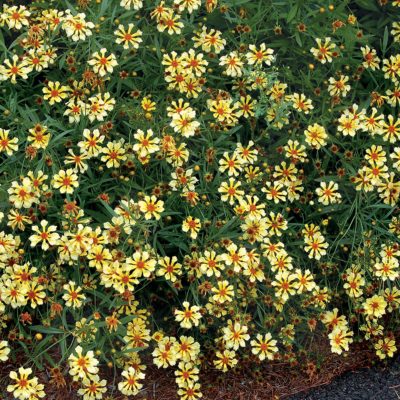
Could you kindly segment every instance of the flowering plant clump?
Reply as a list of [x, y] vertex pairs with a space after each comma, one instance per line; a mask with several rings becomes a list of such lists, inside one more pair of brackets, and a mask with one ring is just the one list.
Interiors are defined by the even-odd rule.
[[[146, 389], [146, 370], [150, 364], [175, 371], [177, 399], [192, 400], [202, 398], [202, 371], [212, 368], [224, 372], [241, 367], [241, 360], [250, 359], [257, 364], [286, 360], [296, 365], [313, 339], [323, 337], [332, 352], [340, 354], [350, 351], [353, 342], [365, 341], [381, 360], [395, 355], [398, 345], [400, 293], [400, 207], [400, 0], [345, 1], [183, 0], [46, 0], [29, 2], [5, 1], [0, 10], [0, 204], [0, 363], [16, 363], [8, 377], [6, 389], [16, 400], [46, 398], [46, 384], [35, 374], [49, 368], [56, 383], [62, 385], [68, 376], [84, 400], [101, 399], [116, 392], [133, 397]], [[111, 367], [116, 375], [110, 381], [104, 371]]]

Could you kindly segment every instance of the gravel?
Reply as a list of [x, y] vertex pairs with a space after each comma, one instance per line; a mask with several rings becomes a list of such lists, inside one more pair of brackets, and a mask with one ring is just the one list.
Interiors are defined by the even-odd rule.
[[289, 398], [289, 400], [383, 400], [400, 400], [400, 356], [388, 368], [377, 368], [364, 369], [346, 373], [336, 379], [328, 385], [313, 389], [306, 393], [298, 394]]

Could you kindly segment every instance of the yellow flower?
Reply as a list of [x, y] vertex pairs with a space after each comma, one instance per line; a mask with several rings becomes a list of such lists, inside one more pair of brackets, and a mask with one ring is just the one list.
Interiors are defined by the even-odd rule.
[[41, 398], [45, 395], [43, 391], [43, 385], [38, 383], [38, 377], [29, 378], [29, 375], [32, 374], [32, 369], [20, 367], [17, 372], [13, 371], [9, 373], [10, 378], [16, 382], [7, 386], [7, 391], [12, 392], [14, 397], [17, 399], [32, 399], [36, 396]]
[[151, 196], [145, 196], [144, 199], [139, 201], [138, 204], [139, 208], [142, 213], [144, 213], [145, 219], [148, 220], [152, 218], [159, 220], [161, 216], [160, 215], [164, 210], [164, 203], [163, 201], [158, 199], [153, 195]]
[[132, 367], [127, 368], [129, 369], [122, 371], [121, 375], [123, 379], [122, 381], [118, 383], [118, 390], [123, 394], [127, 396], [134, 396], [139, 393], [140, 390], [144, 385], [138, 381], [145, 379], [145, 374], [142, 372], [136, 370]]
[[82, 292], [82, 288], [78, 286], [76, 288], [76, 286], [75, 282], [71, 281], [68, 282], [68, 283], [63, 286], [64, 291], [66, 291], [62, 297], [65, 301], [67, 307], [77, 308], [81, 307], [82, 303], [86, 298], [84, 294], [80, 292]]
[[49, 81], [46, 87], [43, 88], [44, 99], [49, 101], [49, 104], [52, 105], [55, 103], [59, 103], [64, 99], [66, 98], [70, 89], [68, 86], [64, 86], [59, 83], [61, 82], [55, 81], [57, 82]]
[[53, 180], [52, 185], [55, 189], [59, 189], [60, 193], [65, 194], [63, 193], [72, 194], [75, 188], [79, 187], [78, 176], [73, 169], [68, 169], [66, 170], [61, 170], [53, 176]]
[[190, 306], [189, 302], [185, 301], [183, 304], [184, 310], [175, 310], [174, 314], [175, 316], [175, 320], [181, 324], [179, 325], [183, 328], [189, 329], [193, 326], [198, 326], [202, 316], [199, 311], [201, 307], [195, 306]]
[[266, 333], [264, 336], [260, 334], [256, 334], [256, 340], [252, 340], [250, 343], [252, 347], [252, 353], [257, 356], [262, 361], [266, 359], [270, 360], [274, 360], [274, 354], [278, 352], [277, 341], [273, 339], [271, 333]]
[[311, 48], [311, 52], [315, 58], [323, 64], [327, 62], [332, 62], [333, 52], [336, 48], [335, 44], [331, 42], [331, 38], [329, 37], [325, 37], [324, 42], [319, 38], [315, 39], [317, 43], [318, 48]]
[[375, 295], [370, 298], [366, 299], [364, 303], [363, 304], [365, 314], [369, 317], [373, 319], [375, 319], [379, 318], [385, 314], [386, 312], [385, 308], [386, 310], [387, 303], [384, 298], [384, 297], [379, 295]]
[[216, 354], [216, 360], [213, 361], [214, 365], [218, 370], [222, 370], [223, 372], [227, 372], [229, 368], [233, 368], [238, 362], [235, 351], [231, 350], [224, 350], [223, 352], [217, 351]]
[[18, 138], [9, 138], [9, 134], [10, 130], [8, 130], [0, 128], [0, 153], [4, 152], [9, 156], [11, 156], [14, 152], [18, 150]]
[[83, 354], [83, 350], [81, 346], [77, 346], [74, 351], [74, 353], [70, 355], [68, 359], [69, 369], [69, 373], [72, 377], [74, 381], [77, 381], [87, 379], [91, 380], [95, 379], [94, 376], [98, 373], [99, 369], [97, 366], [99, 362], [94, 356], [94, 351], [89, 351], [85, 354]]
[[28, 79], [28, 74], [32, 69], [27, 66], [26, 61], [20, 61], [18, 55], [13, 55], [11, 60], [7, 59], [4, 61], [4, 65], [0, 65], [0, 80], [10, 79], [11, 83], [16, 84], [17, 77], [20, 77], [25, 80]]
[[324, 127], [316, 123], [308, 126], [304, 133], [306, 142], [312, 147], [316, 149], [319, 149], [327, 144], [327, 140], [328, 136]]
[[393, 357], [395, 352], [397, 351], [397, 349], [394, 338], [389, 337], [384, 337], [383, 339], [379, 339], [379, 340], [374, 346], [376, 353], [380, 359], [384, 359], [387, 357]]
[[271, 63], [274, 59], [273, 53], [274, 53], [273, 49], [267, 48], [265, 43], [261, 43], [258, 49], [254, 44], [250, 44], [249, 46], [249, 50], [250, 50], [246, 55], [247, 61], [249, 65], [260, 65], [264, 63], [270, 67]]
[[31, 242], [31, 247], [35, 247], [39, 243], [41, 243], [41, 248], [46, 251], [50, 246], [54, 246], [59, 243], [60, 235], [56, 233], [57, 227], [54, 225], [47, 226], [49, 221], [43, 219], [40, 223], [40, 227], [36, 225], [32, 227], [32, 231], [37, 232], [29, 237], [29, 239]]
[[343, 350], [348, 352], [349, 348], [349, 344], [353, 342], [352, 335], [353, 337], [353, 332], [348, 330], [348, 326], [336, 326], [333, 330], [328, 336], [330, 340], [331, 348], [331, 352], [338, 354], [342, 354]]
[[150, 129], [147, 130], [146, 134], [139, 128], [134, 135], [135, 140], [138, 142], [133, 145], [133, 150], [141, 157], [145, 157], [150, 154], [157, 152], [159, 150], [159, 146], [160, 138], [153, 138], [154, 132]]
[[78, 390], [79, 395], [83, 396], [83, 400], [91, 400], [102, 399], [103, 395], [107, 390], [106, 386], [107, 382], [106, 380], [100, 380], [99, 375], [93, 375], [90, 379], [84, 378], [82, 381], [83, 387]]
[[129, 23], [127, 28], [120, 24], [114, 34], [118, 38], [114, 41], [118, 44], [122, 44], [124, 49], [128, 49], [131, 47], [138, 49], [139, 45], [142, 41], [142, 31], [137, 29], [135, 33], [131, 31], [135, 28], [133, 23]]
[[7, 361], [9, 357], [8, 356], [11, 350], [10, 349], [6, 340], [2, 340], [1, 342], [0, 340], [0, 361], [5, 362], [3, 361]]
[[182, 231], [185, 232], [189, 232], [190, 236], [192, 239], [196, 239], [198, 235], [198, 233], [201, 228], [201, 224], [199, 219], [198, 218], [194, 218], [190, 216], [183, 221], [182, 226]]
[[221, 199], [224, 203], [225, 202], [229, 201], [229, 204], [232, 205], [234, 204], [235, 200], [241, 200], [243, 195], [244, 195], [244, 191], [240, 189], [237, 189], [241, 186], [241, 182], [239, 181], [236, 182], [233, 178], [229, 178], [229, 183], [223, 181], [218, 189], [218, 192], [221, 193]]
[[123, 146], [123, 142], [108, 142], [106, 147], [102, 148], [102, 153], [105, 154], [101, 157], [101, 161], [106, 162], [107, 168], [118, 168], [120, 165], [120, 161], [124, 161], [128, 158], [125, 154], [125, 150]]
[[213, 298], [213, 300], [219, 303], [231, 302], [233, 298], [234, 294], [234, 290], [233, 285], [230, 285], [228, 281], [224, 280], [225, 281], [218, 281], [217, 283], [217, 287], [213, 287], [211, 290], [214, 294], [212, 298]]
[[47, 127], [40, 124], [36, 124], [34, 127], [29, 129], [28, 142], [32, 142], [32, 146], [38, 149], [43, 148], [41, 149], [45, 149], [48, 145], [50, 138], [50, 134], [47, 130]]
[[92, 58], [87, 63], [92, 66], [94, 72], [103, 77], [108, 73], [112, 73], [114, 68], [118, 63], [114, 54], [106, 55], [107, 49], [103, 48], [98, 52], [92, 53]]

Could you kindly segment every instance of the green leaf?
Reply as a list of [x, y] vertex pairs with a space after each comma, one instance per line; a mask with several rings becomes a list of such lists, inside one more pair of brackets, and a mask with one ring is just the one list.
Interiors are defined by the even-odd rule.
[[63, 334], [66, 332], [62, 330], [57, 328], [51, 327], [40, 326], [36, 325], [37, 326], [32, 326], [31, 325], [30, 330], [41, 333], [50, 334]]

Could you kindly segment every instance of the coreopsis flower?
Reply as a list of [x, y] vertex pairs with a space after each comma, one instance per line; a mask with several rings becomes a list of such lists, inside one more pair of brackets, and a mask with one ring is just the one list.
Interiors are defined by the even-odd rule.
[[191, 381], [192, 382], [187, 383], [185, 386], [178, 389], [177, 393], [180, 397], [180, 399], [185, 400], [197, 400], [203, 397], [203, 395], [200, 391], [201, 386], [199, 383]]
[[194, 338], [190, 336], [180, 336], [178, 341], [175, 344], [176, 357], [181, 360], [185, 362], [197, 362], [200, 352], [200, 344], [194, 340]]
[[9, 59], [4, 60], [4, 65], [0, 65], [0, 80], [5, 80], [10, 79], [11, 83], [16, 84], [17, 77], [20, 77], [25, 80], [28, 79], [28, 73], [31, 72], [31, 68], [27, 64], [25, 60], [21, 61], [17, 55], [13, 55], [11, 60]]
[[400, 147], [395, 147], [392, 152], [391, 151], [390, 157], [393, 161], [393, 168], [400, 172]]
[[345, 97], [348, 93], [350, 91], [351, 87], [347, 82], [349, 81], [349, 77], [345, 75], [340, 75], [338, 79], [336, 80], [335, 78], [331, 77], [328, 79], [329, 83], [328, 90], [330, 95], [333, 96], [340, 96]]
[[271, 285], [275, 287], [275, 293], [277, 297], [282, 299], [283, 301], [287, 301], [292, 294], [293, 296], [296, 292], [296, 285], [295, 281], [296, 279], [296, 275], [291, 273], [286, 270], [282, 270], [284, 271], [279, 271], [276, 275]]
[[303, 93], [294, 93], [291, 95], [287, 96], [287, 100], [289, 100], [292, 104], [294, 109], [299, 112], [303, 112], [305, 114], [309, 114], [309, 113], [314, 107], [312, 103], [312, 100], [307, 98]]
[[160, 215], [164, 210], [164, 203], [163, 201], [158, 199], [153, 195], [151, 196], [145, 196], [144, 199], [139, 201], [138, 204], [139, 208], [142, 213], [144, 213], [145, 219], [148, 220], [152, 218], [159, 220], [161, 216]]
[[179, 11], [182, 12], [187, 9], [190, 15], [193, 11], [198, 10], [201, 5], [201, 0], [174, 0], [174, 4], [178, 6], [179, 6]]
[[105, 247], [99, 244], [90, 248], [90, 250], [87, 256], [87, 258], [89, 261], [89, 266], [95, 268], [100, 271], [112, 261], [112, 256], [110, 251]]
[[316, 123], [312, 124], [314, 125], [309, 125], [305, 131], [304, 133], [306, 142], [312, 147], [316, 149], [319, 149], [327, 144], [327, 140], [328, 136], [324, 127]]
[[21, 30], [25, 26], [29, 26], [29, 18], [31, 14], [27, 7], [23, 5], [17, 6], [9, 6], [4, 3], [3, 10], [4, 13], [1, 15], [1, 19], [5, 21], [9, 29]]
[[200, 127], [200, 123], [194, 119], [196, 115], [195, 111], [189, 107], [179, 113], [172, 114], [172, 119], [169, 125], [175, 130], [173, 131], [177, 132], [183, 135], [182, 136], [187, 138], [195, 135], [196, 131]]
[[143, 3], [142, 0], [121, 0], [120, 2], [120, 6], [128, 10], [130, 10], [132, 6], [134, 10], [139, 10], [143, 7]]
[[365, 280], [361, 272], [355, 269], [350, 269], [346, 271], [346, 281], [343, 286], [347, 293], [349, 297], [357, 298], [361, 296], [363, 293], [363, 288], [365, 284]]
[[226, 350], [216, 352], [216, 358], [213, 362], [214, 365], [218, 370], [222, 370], [223, 372], [227, 372], [229, 368], [232, 368], [237, 365], [238, 361], [235, 351], [226, 349]]
[[11, 156], [14, 152], [18, 150], [18, 143], [19, 139], [15, 137], [14, 138], [10, 138], [9, 136], [10, 130], [0, 128], [0, 153], [4, 152], [9, 156]]
[[285, 201], [287, 193], [285, 186], [282, 183], [278, 182], [270, 183], [272, 182], [266, 182], [265, 187], [260, 190], [266, 194], [266, 199], [272, 201], [276, 204], [280, 202]]
[[372, 319], [377, 319], [379, 318], [386, 313], [386, 309], [387, 303], [383, 296], [378, 295], [374, 295], [373, 297], [367, 298], [363, 304], [364, 311], [366, 315]]
[[233, 176], [237, 177], [239, 174], [243, 169], [243, 165], [244, 163], [237, 153], [233, 153], [230, 157], [228, 152], [224, 152], [223, 155], [223, 159], [222, 157], [219, 161], [219, 166], [220, 164], [219, 171], [222, 172], [228, 171], [228, 176]]
[[85, 153], [77, 154], [73, 153], [75, 152], [71, 149], [68, 150], [68, 155], [65, 156], [64, 160], [64, 164], [67, 165], [73, 164], [73, 171], [77, 173], [77, 172], [84, 173], [88, 168], [88, 164], [84, 161], [89, 158], [87, 154]]
[[114, 54], [106, 55], [107, 49], [103, 48], [98, 52], [93, 53], [91, 59], [87, 63], [93, 67], [93, 71], [102, 77], [108, 73], [112, 73], [114, 68], [118, 63]]
[[178, 35], [180, 34], [184, 26], [184, 25], [180, 20], [180, 14], [175, 14], [172, 10], [170, 11], [165, 13], [158, 23], [157, 26], [158, 31], [163, 32], [166, 30], [169, 35], [177, 34]]
[[362, 64], [364, 68], [369, 68], [374, 71], [379, 68], [380, 59], [379, 58], [375, 49], [371, 49], [367, 44], [365, 47], [361, 47], [360, 49], [362, 53], [363, 58], [363, 62]]
[[389, 258], [384, 258], [380, 260], [374, 264], [374, 275], [380, 278], [384, 282], [387, 280], [394, 281], [400, 276], [399, 267], [399, 262], [395, 257], [388, 259]]
[[246, 347], [246, 342], [250, 339], [250, 335], [247, 332], [248, 329], [246, 325], [241, 325], [240, 322], [234, 322], [230, 319], [227, 326], [222, 329], [223, 335], [223, 339], [227, 348], [230, 349], [237, 350], [241, 347]]
[[392, 30], [390, 32], [392, 36], [393, 34], [393, 38], [395, 42], [400, 42], [400, 22], [393, 22], [392, 25]]
[[135, 27], [133, 23], [129, 23], [126, 29], [122, 24], [118, 24], [118, 29], [114, 31], [114, 35], [117, 36], [115, 42], [118, 44], [122, 44], [124, 49], [134, 48], [137, 49], [139, 48], [139, 45], [142, 41], [142, 30], [136, 29], [134, 33], [133, 31]]
[[134, 396], [138, 394], [143, 385], [143, 384], [139, 382], [145, 378], [145, 374], [142, 372], [137, 370], [132, 367], [127, 368], [129, 369], [124, 370], [121, 374], [122, 380], [118, 384], [118, 390], [123, 394], [127, 396]]
[[308, 269], [303, 272], [302, 270], [298, 268], [295, 272], [297, 280], [297, 281], [295, 285], [298, 295], [306, 291], [311, 291], [315, 288], [316, 284], [314, 280], [314, 277], [310, 270]]
[[124, 144], [121, 140], [117, 142], [108, 142], [106, 146], [102, 148], [102, 153], [105, 154], [101, 157], [101, 161], [106, 162], [107, 168], [118, 168], [121, 161], [125, 161], [127, 159], [126, 152], [124, 148]]
[[324, 205], [326, 205], [338, 203], [341, 201], [341, 195], [338, 191], [339, 185], [332, 181], [328, 181], [330, 182], [322, 182], [320, 183], [320, 187], [316, 189], [316, 193], [318, 197], [318, 201]]
[[316, 38], [317, 47], [315, 49], [314, 47], [310, 50], [314, 57], [323, 64], [327, 62], [332, 62], [332, 58], [334, 55], [334, 50], [336, 49], [336, 45], [335, 44], [331, 42], [331, 38], [330, 37], [326, 37], [323, 43], [320, 38]]
[[382, 360], [386, 358], [387, 357], [393, 357], [395, 352], [397, 351], [396, 343], [393, 337], [384, 337], [383, 339], [379, 339], [377, 343], [373, 344], [376, 351], [377, 356]]
[[88, 37], [92, 35], [92, 29], [96, 26], [91, 22], [86, 20], [86, 15], [83, 13], [79, 13], [73, 17], [69, 9], [67, 9], [66, 13], [62, 27], [65, 31], [68, 37], [72, 37], [71, 38], [74, 42], [79, 41], [83, 41]]
[[198, 235], [198, 233], [201, 228], [201, 226], [200, 219], [189, 216], [183, 221], [182, 226], [182, 231], [184, 232], [188, 232], [191, 238], [192, 239], [196, 239]]
[[39, 72], [48, 67], [49, 65], [49, 56], [45, 53], [41, 51], [39, 51], [35, 49], [30, 49], [24, 61], [29, 69], [32, 70]]
[[9, 374], [9, 378], [15, 381], [7, 386], [7, 391], [13, 393], [14, 398], [23, 400], [24, 399], [44, 398], [45, 394], [43, 390], [44, 386], [38, 383], [38, 378], [36, 377], [31, 378], [29, 377], [32, 373], [32, 369], [28, 368], [20, 367], [17, 372], [12, 370]]
[[172, 282], [176, 282], [177, 278], [177, 276], [181, 274], [182, 268], [182, 264], [178, 263], [178, 260], [176, 256], [168, 257], [170, 256], [165, 256], [159, 260], [158, 261], [159, 268], [157, 270], [156, 275], [158, 276], [162, 276], [166, 279], [171, 281]]
[[132, 256], [126, 259], [126, 265], [128, 266], [129, 270], [133, 272], [133, 276], [136, 278], [144, 277], [147, 278], [155, 271], [155, 267], [157, 263], [157, 261], [151, 257], [151, 255], [146, 251], [136, 251]]
[[193, 382], [195, 382], [199, 380], [199, 369], [191, 362], [186, 362], [182, 361], [178, 363], [178, 368], [175, 372], [175, 376], [176, 376], [175, 380], [178, 386], [181, 387], [185, 387], [188, 383]]
[[35, 126], [29, 129], [29, 134], [27, 140], [32, 143], [32, 146], [38, 149], [45, 149], [48, 145], [51, 136], [47, 129], [49, 129], [45, 126], [40, 124], [36, 124]]
[[221, 200], [224, 202], [229, 202], [230, 206], [234, 204], [235, 200], [239, 201], [241, 200], [243, 195], [244, 195], [244, 191], [238, 188], [242, 185], [240, 181], [236, 181], [232, 178], [229, 178], [229, 183], [223, 181], [218, 189], [218, 192], [221, 193]]
[[264, 359], [273, 360], [274, 358], [274, 354], [278, 352], [277, 341], [273, 339], [271, 333], [267, 332], [265, 335], [257, 334], [255, 339], [250, 342], [252, 349], [252, 353], [258, 357], [262, 361], [266, 360]]
[[206, 102], [209, 109], [213, 114], [213, 116], [218, 122], [229, 125], [233, 125], [237, 122], [238, 116], [237, 118], [236, 110], [232, 104], [232, 99], [222, 99], [212, 100], [210, 99]]
[[27, 285], [25, 291], [26, 289], [26, 298], [29, 300], [29, 304], [34, 310], [38, 305], [42, 305], [44, 302], [45, 297], [46, 299], [46, 294], [44, 290], [45, 288], [37, 282], [35, 281], [30, 281]]
[[271, 235], [282, 236], [282, 231], [287, 230], [288, 226], [287, 220], [279, 213], [275, 214], [275, 213], [271, 211], [268, 216], [267, 216], [265, 221], [266, 225], [266, 227]]
[[84, 129], [83, 134], [84, 140], [77, 143], [80, 148], [82, 153], [86, 155], [88, 159], [98, 156], [102, 150], [101, 144], [102, 144], [105, 138], [98, 129], [94, 129], [92, 132], [88, 129]]
[[231, 302], [233, 298], [234, 294], [234, 287], [226, 280], [222, 281], [218, 281], [217, 283], [217, 287], [212, 287], [211, 292], [215, 294], [212, 296], [213, 300], [219, 303]]
[[175, 310], [174, 314], [175, 316], [175, 320], [181, 324], [179, 325], [183, 328], [189, 329], [193, 326], [198, 326], [202, 316], [200, 312], [200, 307], [196, 306], [190, 306], [189, 302], [186, 301], [182, 303], [184, 310]]
[[346, 317], [343, 315], [338, 316], [338, 310], [339, 309], [335, 308], [331, 311], [328, 311], [324, 312], [321, 316], [321, 320], [326, 327], [331, 331], [337, 327], [344, 328], [348, 325], [347, 324]]
[[4, 340], [0, 341], [0, 361], [4, 362], [8, 360], [9, 358], [8, 356], [11, 350], [10, 349], [8, 345], [8, 341]]
[[70, 281], [68, 283], [63, 286], [63, 288], [66, 293], [64, 293], [63, 298], [65, 300], [66, 304], [67, 307], [78, 308], [82, 306], [83, 302], [86, 298], [86, 297], [82, 292], [82, 288], [78, 286], [76, 286], [76, 282]]
[[208, 66], [208, 62], [204, 59], [204, 55], [201, 53], [196, 54], [195, 49], [191, 49], [187, 52], [182, 53], [180, 57], [182, 68], [188, 71], [197, 77], [201, 77], [206, 71], [206, 67]]
[[218, 55], [225, 47], [226, 43], [226, 39], [222, 38], [222, 32], [215, 29], [208, 29], [204, 24], [201, 31], [196, 32], [196, 36], [193, 37], [194, 44], [194, 48], [201, 47], [203, 51], [208, 52], [206, 53], [214, 52]]
[[309, 258], [314, 258], [319, 261], [322, 256], [326, 255], [326, 250], [329, 246], [324, 237], [322, 234], [317, 234], [310, 238], [305, 237], [307, 238], [304, 239], [305, 244], [304, 249], [308, 254]]
[[228, 55], [220, 57], [220, 61], [218, 65], [225, 66], [225, 71], [226, 75], [233, 77], [238, 77], [242, 76], [243, 72], [243, 68], [244, 64], [238, 52], [237, 51], [233, 51], [228, 54]]
[[71, 89], [67, 86], [61, 85], [61, 83], [57, 81], [53, 82], [54, 81], [49, 81], [46, 87], [44, 87], [42, 91], [44, 95], [43, 98], [48, 101], [51, 106], [55, 103], [59, 103], [64, 99], [66, 98], [70, 90]]
[[210, 250], [205, 250], [203, 254], [199, 259], [201, 272], [209, 277], [213, 275], [217, 277], [221, 277], [221, 272], [225, 267], [223, 262], [224, 260], [222, 256], [217, 254], [214, 250], [208, 251]]
[[160, 149], [159, 145], [160, 139], [156, 137], [153, 137], [154, 133], [152, 129], [148, 129], [146, 133], [139, 128], [134, 135], [134, 139], [138, 142], [133, 145], [133, 150], [141, 157], [145, 157], [151, 154], [156, 152]]
[[353, 342], [352, 335], [353, 337], [353, 332], [348, 330], [348, 326], [336, 326], [328, 336], [330, 340], [331, 350], [333, 353], [340, 354], [344, 351], [349, 351], [349, 344]]
[[275, 60], [273, 55], [274, 53], [273, 49], [267, 48], [265, 43], [261, 43], [258, 49], [254, 44], [250, 44], [249, 46], [249, 50], [246, 54], [247, 61], [249, 65], [261, 65], [264, 63], [270, 67], [271, 63]]
[[394, 116], [392, 115], [388, 115], [388, 122], [383, 121], [381, 125], [381, 132], [378, 133], [382, 135], [382, 136], [384, 140], [390, 143], [395, 143], [400, 140], [400, 119], [394, 120]]
[[61, 170], [56, 174], [53, 177], [52, 185], [55, 189], [59, 189], [60, 193], [65, 194], [65, 193], [69, 194], [73, 193], [75, 188], [79, 187], [78, 176], [73, 169], [69, 169], [65, 170]]
[[106, 383], [108, 382], [104, 379], [100, 380], [99, 375], [94, 375], [89, 379], [83, 378], [82, 383], [83, 387], [78, 390], [79, 395], [83, 396], [83, 400], [93, 400], [102, 399], [104, 394], [107, 390]]
[[82, 348], [79, 344], [74, 350], [74, 352], [68, 357], [69, 373], [72, 377], [73, 381], [77, 381], [86, 379], [93, 380], [94, 376], [96, 376], [99, 370], [97, 366], [99, 362], [94, 356], [94, 352], [91, 350], [84, 354]]
[[31, 247], [35, 247], [37, 244], [41, 243], [41, 247], [44, 251], [48, 250], [50, 246], [53, 246], [58, 244], [60, 237], [60, 235], [56, 232], [57, 228], [55, 225], [48, 226], [48, 221], [43, 219], [40, 223], [40, 227], [36, 225], [32, 227], [32, 231], [37, 232], [29, 237], [29, 239], [31, 242]]
[[167, 368], [176, 364], [177, 360], [177, 353], [176, 338], [170, 338], [166, 337], [159, 342], [157, 346], [152, 353], [153, 357], [153, 361], [155, 365], [159, 368]]
[[227, 266], [232, 266], [235, 272], [240, 272], [243, 267], [249, 262], [247, 250], [243, 247], [238, 247], [235, 243], [231, 243], [226, 249], [226, 253], [221, 254], [221, 258]]

